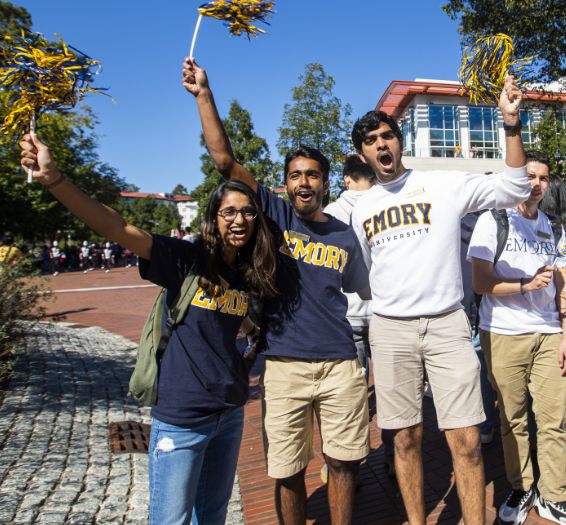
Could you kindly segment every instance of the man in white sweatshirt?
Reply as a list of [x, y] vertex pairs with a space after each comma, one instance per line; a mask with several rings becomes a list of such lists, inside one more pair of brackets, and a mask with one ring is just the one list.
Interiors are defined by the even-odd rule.
[[373, 315], [369, 332], [376, 388], [378, 427], [395, 430], [395, 471], [408, 516], [410, 525], [425, 525], [425, 516], [421, 446], [422, 440], [422, 385], [425, 368], [433, 392], [439, 427], [445, 430], [451, 452], [463, 517], [466, 525], [485, 524], [485, 500], [484, 475], [478, 426], [484, 419], [479, 377], [480, 367], [471, 343], [470, 326], [461, 304], [463, 295], [460, 262], [460, 219], [467, 213], [491, 207], [502, 208], [516, 205], [528, 198], [530, 187], [526, 172], [519, 116], [521, 93], [511, 77], [507, 77], [500, 101], [506, 139], [506, 165], [503, 174], [488, 176], [459, 172], [406, 170], [402, 163], [402, 135], [396, 122], [383, 112], [371, 111], [356, 122], [351, 136], [357, 151], [376, 174], [378, 183], [359, 200], [353, 212], [352, 223], [360, 241], [366, 264], [370, 269]]

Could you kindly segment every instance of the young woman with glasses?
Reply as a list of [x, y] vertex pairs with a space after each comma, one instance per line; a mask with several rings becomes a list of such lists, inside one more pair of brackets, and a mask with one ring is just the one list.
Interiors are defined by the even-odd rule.
[[140, 276], [168, 289], [168, 297], [175, 297], [189, 271], [199, 274], [199, 288], [182, 323], [174, 328], [160, 365], [157, 400], [152, 409], [152, 427], [150, 447], [150, 524], [157, 525], [195, 523], [211, 525], [224, 523], [235, 474], [243, 426], [243, 407], [248, 395], [248, 378], [246, 364], [235, 343], [240, 326], [247, 334], [255, 328], [247, 316], [250, 297], [264, 298], [275, 295], [275, 246], [253, 191], [240, 182], [226, 182], [215, 190], [209, 200], [199, 237], [193, 242], [151, 234], [125, 222], [118, 213], [86, 195], [59, 172], [46, 146], [34, 135], [26, 135], [22, 143], [21, 164], [25, 171], [32, 168], [34, 178], [77, 217], [99, 234], [131, 250], [140, 256]]

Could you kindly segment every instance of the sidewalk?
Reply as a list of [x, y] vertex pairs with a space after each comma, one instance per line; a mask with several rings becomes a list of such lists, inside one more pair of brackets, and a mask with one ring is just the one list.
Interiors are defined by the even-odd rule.
[[[108, 420], [143, 419], [148, 416], [125, 397], [127, 380], [133, 361], [133, 344], [123, 338], [117, 338], [115, 350], [107, 341], [113, 336], [96, 329], [84, 331], [58, 327], [48, 328], [43, 326], [26, 346], [27, 351], [6, 400], [14, 399], [0, 409], [0, 445], [2, 460], [0, 470], [0, 523], [17, 523], [4, 521], [16, 501], [19, 513], [30, 507], [36, 512], [48, 512], [43, 507], [58, 501], [54, 496], [68, 472], [74, 467], [81, 488], [68, 502], [67, 523], [138, 523], [146, 501], [145, 468], [147, 457], [140, 455], [113, 455], [94, 446], [108, 440], [106, 427]], [[56, 293], [57, 301], [49, 306], [50, 314], [66, 312], [67, 321], [84, 325], [97, 325], [134, 340], [139, 334], [157, 288], [121, 288], [110, 291], [96, 291]], [[273, 481], [266, 477], [263, 455], [261, 421], [261, 406], [256, 375], [252, 380], [252, 398], [246, 407], [245, 426], [238, 471], [245, 524], [276, 524], [273, 494]], [[461, 517], [448, 453], [444, 437], [437, 429], [432, 401], [425, 399], [424, 467], [427, 523], [456, 525]], [[362, 467], [354, 523], [361, 525], [401, 525], [406, 521], [397, 483], [387, 477], [383, 463], [383, 454], [378, 432], [373, 421], [371, 429], [371, 453]], [[135, 269], [110, 271], [110, 273], [64, 274], [52, 279], [52, 288], [63, 290], [113, 286], [140, 286], [148, 284], [140, 280]], [[497, 434], [494, 443], [484, 449], [487, 494], [486, 511], [489, 525], [496, 522], [496, 509], [508, 494], [499, 439]], [[329, 523], [326, 490], [319, 476], [322, 461], [318, 442], [317, 456], [307, 471], [308, 506], [308, 523], [320, 525]], [[78, 502], [90, 501], [88, 509], [96, 521], [70, 521], [71, 514], [84, 512]], [[11, 479], [12, 471], [17, 475], [19, 495], [15, 498], [10, 495], [15, 482], [5, 487], [4, 480]], [[527, 525], [551, 523], [540, 518], [533, 509], [526, 521]], [[128, 467], [131, 485], [119, 485], [111, 480], [119, 479]], [[105, 476], [94, 477], [94, 468], [103, 463]], [[45, 394], [45, 388], [52, 389], [60, 398], [54, 400]], [[29, 455], [28, 466], [22, 467], [17, 459]], [[44, 376], [49, 362], [54, 375]], [[62, 521], [37, 521], [37, 523], [66, 523]], [[107, 518], [117, 521], [101, 521], [105, 510]], [[29, 441], [37, 435], [39, 446]], [[68, 414], [75, 410], [77, 422]], [[50, 451], [52, 445], [56, 446], [53, 459]], [[48, 473], [45, 484], [42, 473]]]
[[[147, 472], [148, 454], [112, 452], [109, 441], [109, 423], [129, 420], [149, 422], [149, 410], [127, 397], [127, 385], [135, 359], [135, 344], [123, 337], [112, 334], [100, 328], [71, 328], [66, 326], [39, 324], [21, 341], [12, 381], [0, 410], [0, 523], [5, 525], [18, 524], [106, 524], [143, 525], [147, 523], [148, 507]], [[236, 492], [227, 524], [243, 524], [239, 496]]]

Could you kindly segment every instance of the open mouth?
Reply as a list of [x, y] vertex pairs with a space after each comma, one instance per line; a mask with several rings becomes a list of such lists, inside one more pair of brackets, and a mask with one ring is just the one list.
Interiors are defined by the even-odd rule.
[[391, 169], [393, 166], [393, 157], [388, 153], [384, 153], [380, 156], [379, 161], [379, 162], [383, 167], [385, 169]]
[[247, 229], [243, 228], [232, 228], [231, 230], [230, 228], [230, 233], [233, 239], [236, 240], [245, 240], [247, 233]]
[[312, 203], [314, 199], [314, 192], [305, 190], [301, 190], [295, 193], [298, 201], [305, 205], [308, 205]]

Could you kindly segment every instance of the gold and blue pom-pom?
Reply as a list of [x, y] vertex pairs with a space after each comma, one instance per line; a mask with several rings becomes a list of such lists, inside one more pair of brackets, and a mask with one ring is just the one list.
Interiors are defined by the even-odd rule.
[[266, 33], [264, 30], [251, 23], [254, 22], [261, 22], [269, 25], [267, 19], [273, 14], [273, 2], [260, 0], [217, 0], [200, 6], [199, 11], [200, 15], [214, 18], [222, 20], [226, 22], [231, 34], [237, 36], [244, 34], [249, 38], [252, 36], [257, 37], [259, 33]]
[[502, 33], [478, 39], [471, 45], [466, 47], [463, 54], [461, 67], [459, 73], [459, 79], [464, 91], [468, 94], [473, 104], [483, 103], [490, 104], [497, 104], [499, 97], [504, 85], [505, 77], [509, 74], [513, 74], [518, 82], [522, 79], [526, 72], [525, 68], [530, 64], [534, 57], [513, 59], [513, 42], [511, 37]]
[[6, 36], [0, 46], [0, 89], [6, 94], [1, 100], [8, 111], [0, 130], [3, 139], [15, 139], [24, 134], [43, 112], [49, 110], [66, 110], [75, 106], [87, 92], [102, 92], [103, 90], [91, 87], [91, 82], [100, 69], [100, 63], [67, 44], [57, 35], [59, 43], [48, 42], [41, 34], [23, 35], [19, 37]]

